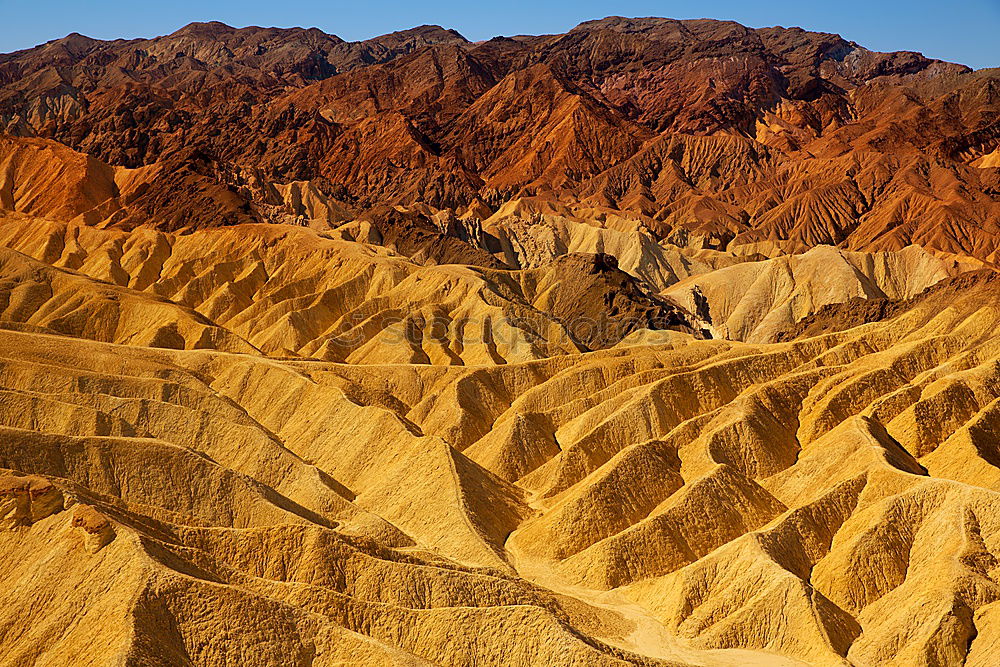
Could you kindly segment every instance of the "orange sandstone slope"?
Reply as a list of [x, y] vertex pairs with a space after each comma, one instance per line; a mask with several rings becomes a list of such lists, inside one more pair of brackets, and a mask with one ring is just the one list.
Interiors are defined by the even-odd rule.
[[[933, 60], [912, 52], [876, 53], [834, 35], [779, 27], [753, 30], [728, 21], [611, 18], [583, 23], [564, 35], [523, 36], [471, 43], [453, 31], [427, 26], [352, 44], [315, 30], [232, 27], [197, 23], [158, 39], [103, 42], [75, 35], [28, 50], [0, 56], [0, 122], [10, 135], [51, 138], [118, 168], [170, 164], [170, 178], [220, 180], [239, 189], [251, 207], [274, 205], [273, 195], [247, 184], [307, 182], [322, 196], [352, 207], [423, 203], [457, 212], [486, 205], [490, 213], [517, 196], [540, 195], [643, 215], [660, 238], [686, 234], [716, 238], [718, 243], [800, 252], [822, 242], [857, 250], [898, 250], [914, 242], [936, 252], [995, 261], [997, 249], [998, 172], [992, 159], [999, 138], [997, 73]], [[189, 215], [233, 222], [242, 216], [239, 203], [209, 194], [191, 205]], [[158, 221], [179, 219], [174, 198], [152, 194], [142, 214]]]

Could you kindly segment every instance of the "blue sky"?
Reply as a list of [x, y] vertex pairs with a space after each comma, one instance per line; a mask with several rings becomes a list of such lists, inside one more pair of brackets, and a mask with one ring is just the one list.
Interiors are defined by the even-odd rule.
[[303, 0], [128, 0], [85, 1], [77, 0], [0, 0], [0, 53], [25, 48], [74, 32], [105, 39], [166, 34], [192, 21], [218, 20], [237, 26], [253, 25], [317, 27], [352, 41], [425, 23], [454, 28], [473, 41], [501, 35], [563, 32], [583, 20], [610, 15], [732, 19], [753, 27], [784, 25], [837, 33], [875, 50], [911, 50], [976, 67], [1000, 66], [1000, 0], [929, 1], [925, 0], [774, 0], [767, 2], [712, 0], [667, 2], [568, 0], [554, 2], [514, 0], [487, 2], [444, 0], [411, 1], [357, 0], [351, 2]]

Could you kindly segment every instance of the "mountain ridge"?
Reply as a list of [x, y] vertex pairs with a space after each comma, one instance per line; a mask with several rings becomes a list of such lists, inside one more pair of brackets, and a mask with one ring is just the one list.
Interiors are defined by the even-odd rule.
[[[780, 28], [749, 29], [731, 21], [609, 18], [579, 24], [565, 34], [472, 42], [439, 26], [424, 26], [353, 43], [310, 29], [231, 28], [222, 24], [193, 24], [159, 38], [106, 42], [72, 36], [0, 58], [0, 125], [13, 135], [50, 138], [115, 166], [139, 169], [164, 160], [185, 161], [193, 148], [231, 173], [253, 171], [269, 183], [308, 182], [357, 212], [372, 206], [427, 204], [459, 214], [476, 201], [496, 210], [512, 198], [543, 195], [569, 202], [580, 200], [652, 218], [658, 235], [712, 232], [738, 244], [776, 241], [795, 253], [822, 241], [860, 250], [897, 250], [915, 242], [938, 251], [995, 261], [998, 175], [987, 158], [1000, 135], [999, 74], [925, 58], [914, 52], [875, 53], [832, 34]], [[753, 146], [736, 172], [722, 154], [702, 156], [701, 177], [690, 174], [682, 144], [704, 143], [700, 136]], [[911, 172], [886, 182], [888, 173]]]

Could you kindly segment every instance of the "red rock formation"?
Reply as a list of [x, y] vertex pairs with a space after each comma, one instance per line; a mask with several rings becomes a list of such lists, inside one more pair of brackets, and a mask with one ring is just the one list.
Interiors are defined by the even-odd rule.
[[[219, 23], [193, 24], [163, 38], [106, 42], [75, 35], [0, 58], [0, 125], [12, 134], [51, 138], [117, 167], [156, 166], [113, 223], [130, 226], [144, 221], [175, 229], [268, 218], [268, 184], [311, 179], [328, 195], [359, 208], [420, 202], [454, 210], [478, 201], [495, 206], [517, 195], [540, 194], [643, 214], [662, 238], [705, 237], [710, 247], [766, 242], [794, 252], [824, 242], [857, 249], [896, 249], [914, 242], [941, 252], [995, 261], [1000, 243], [1000, 171], [987, 159], [1000, 142], [1000, 74], [926, 58], [914, 52], [875, 53], [835, 35], [781, 27], [750, 29], [729, 21], [609, 18], [581, 24], [564, 35], [501, 38], [473, 45], [453, 31], [427, 26], [352, 44], [314, 29], [232, 28]], [[38, 178], [52, 183], [66, 179], [20, 172], [14, 189], [31, 190]], [[100, 166], [75, 166], [97, 180]], [[3, 208], [17, 208], [5, 194]]]

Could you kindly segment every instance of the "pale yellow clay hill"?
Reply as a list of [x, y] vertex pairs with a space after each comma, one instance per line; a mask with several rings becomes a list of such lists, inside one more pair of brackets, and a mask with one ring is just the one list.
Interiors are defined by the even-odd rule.
[[[639, 328], [606, 349], [586, 352], [554, 313], [562, 249], [522, 252], [516, 224], [507, 219], [509, 250], [524, 261], [522, 271], [422, 265], [347, 233], [277, 225], [240, 226], [175, 235], [140, 228], [130, 233], [12, 214], [0, 226], [0, 662], [4, 665], [655, 665], [995, 665], [1000, 655], [1000, 330], [1000, 281], [981, 271], [920, 291], [967, 268], [913, 249], [870, 256], [819, 247], [806, 255], [751, 262], [730, 258], [679, 273], [606, 224], [581, 231], [574, 220], [539, 219], [570, 252], [630, 243], [653, 263], [622, 263], [649, 287], [701, 291], [717, 338]], [[911, 300], [890, 317], [779, 343], [765, 343], [778, 328], [856, 296]], [[821, 265], [840, 278], [820, 285]]]

